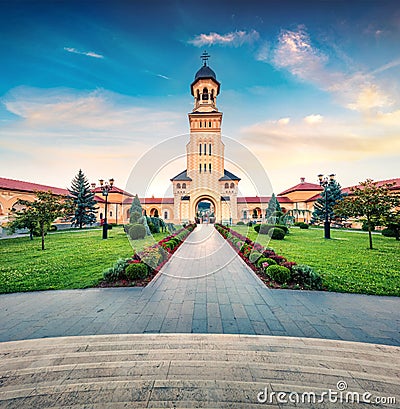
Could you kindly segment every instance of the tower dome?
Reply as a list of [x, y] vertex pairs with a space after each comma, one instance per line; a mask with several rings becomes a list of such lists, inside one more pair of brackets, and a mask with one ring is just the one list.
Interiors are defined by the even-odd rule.
[[216, 81], [217, 81], [215, 72], [208, 66], [207, 65], [203, 65], [197, 72], [195, 75], [195, 81], [199, 79], [211, 78], [212, 79]]
[[195, 95], [194, 87], [200, 83], [204, 83], [208, 82], [211, 86], [215, 88], [215, 97], [219, 94], [220, 87], [220, 83], [217, 81], [215, 72], [207, 65], [208, 58], [210, 57], [208, 53], [204, 52], [201, 56], [203, 62], [203, 66], [196, 72], [194, 80], [191, 85], [191, 92], [194, 97]]

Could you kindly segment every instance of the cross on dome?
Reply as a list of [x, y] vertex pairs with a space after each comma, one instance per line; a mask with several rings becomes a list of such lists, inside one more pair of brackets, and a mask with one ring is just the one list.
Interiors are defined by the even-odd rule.
[[200, 58], [204, 61], [203, 62], [204, 66], [207, 66], [207, 62], [210, 57], [210, 55], [206, 52], [208, 51], [204, 51]]

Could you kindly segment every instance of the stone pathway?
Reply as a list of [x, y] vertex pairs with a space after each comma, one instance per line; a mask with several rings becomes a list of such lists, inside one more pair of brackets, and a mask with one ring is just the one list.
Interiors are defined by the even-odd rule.
[[0, 341], [5, 341], [51, 337], [105, 334], [163, 333], [213, 333], [270, 335], [332, 339], [394, 345], [400, 345], [400, 299], [396, 297], [383, 297], [308, 291], [270, 290], [252, 272], [211, 225], [201, 225], [194, 231], [165, 266], [157, 278], [146, 288], [89, 289], [85, 290], [36, 292], [0, 295]]

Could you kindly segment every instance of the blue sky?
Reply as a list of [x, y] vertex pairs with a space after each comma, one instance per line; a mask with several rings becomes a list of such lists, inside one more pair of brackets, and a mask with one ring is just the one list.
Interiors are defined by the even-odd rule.
[[[0, 1], [0, 176], [66, 187], [81, 167], [91, 180], [114, 177], [118, 186], [124, 186], [135, 163], [146, 151], [166, 138], [188, 132], [187, 113], [193, 108], [189, 85], [201, 64], [200, 55], [205, 49], [211, 54], [210, 64], [222, 86], [217, 106], [224, 112], [223, 133], [241, 143], [255, 153], [264, 166], [276, 193], [295, 184], [303, 176], [314, 182], [318, 173], [335, 173], [343, 187], [368, 178], [385, 179], [399, 176], [400, 124], [400, 3], [396, 1], [240, 1], [186, 2], [92, 1], [14, 1]], [[162, 195], [166, 188], [161, 186], [150, 193]]]

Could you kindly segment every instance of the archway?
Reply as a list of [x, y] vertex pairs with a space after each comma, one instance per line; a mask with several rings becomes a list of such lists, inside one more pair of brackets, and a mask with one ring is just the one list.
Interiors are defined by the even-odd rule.
[[214, 202], [211, 198], [207, 197], [200, 197], [195, 204], [195, 219], [196, 223], [215, 223], [216, 217], [216, 206]]
[[150, 216], [153, 217], [159, 217], [159, 213], [157, 208], [151, 208], [150, 212]]

